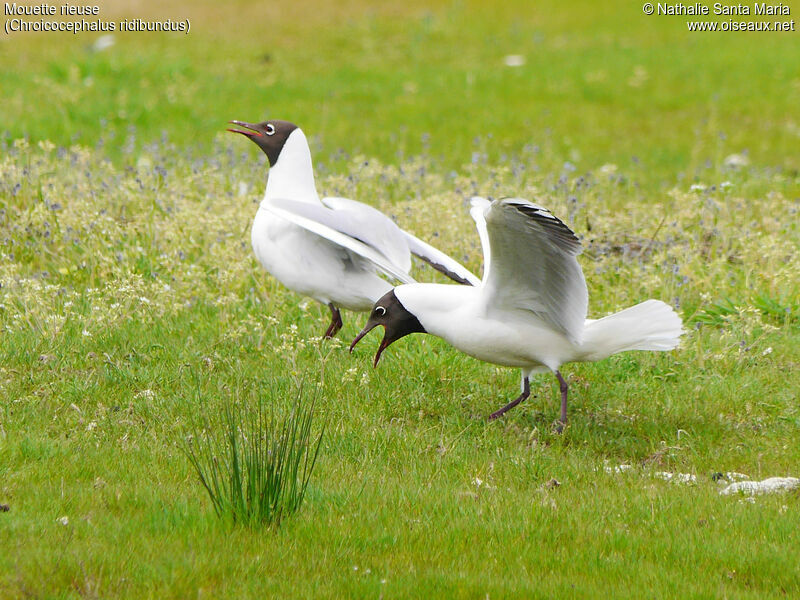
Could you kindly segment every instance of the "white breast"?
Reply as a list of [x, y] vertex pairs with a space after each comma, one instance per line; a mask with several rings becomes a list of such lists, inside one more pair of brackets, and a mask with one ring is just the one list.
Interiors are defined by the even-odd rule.
[[411, 284], [397, 287], [395, 292], [402, 305], [418, 318], [427, 332], [440, 337], [463, 352], [484, 361], [505, 366], [525, 368], [535, 368], [543, 365], [553, 369], [575, 356], [577, 350], [565, 336], [526, 311], [486, 312], [481, 289], [473, 287], [430, 284]]
[[303, 295], [307, 295], [324, 304], [332, 302], [340, 307], [356, 311], [365, 311], [370, 309], [375, 300], [391, 289], [391, 285], [375, 273], [375, 269], [366, 260], [354, 255], [341, 247], [279, 217], [262, 208], [258, 211], [254, 220], [251, 235], [253, 250], [261, 265], [285, 286]]

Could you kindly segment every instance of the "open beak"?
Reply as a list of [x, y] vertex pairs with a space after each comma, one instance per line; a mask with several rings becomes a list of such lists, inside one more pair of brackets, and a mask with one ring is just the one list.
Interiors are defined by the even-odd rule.
[[227, 131], [244, 135], [251, 138], [255, 136], [261, 136], [262, 134], [257, 130], [255, 125], [250, 123], [245, 122], [236, 120], [233, 120], [228, 122], [235, 125], [236, 125], [245, 129], [227, 128]]
[[[357, 343], [373, 329], [379, 324], [377, 323], [373, 323], [371, 324], [368, 322], [364, 329], [359, 333], [350, 345], [350, 352], [352, 352]], [[382, 352], [392, 343], [387, 339], [388, 337], [385, 333], [384, 337], [374, 358], [373, 367], [376, 367], [380, 359]]]

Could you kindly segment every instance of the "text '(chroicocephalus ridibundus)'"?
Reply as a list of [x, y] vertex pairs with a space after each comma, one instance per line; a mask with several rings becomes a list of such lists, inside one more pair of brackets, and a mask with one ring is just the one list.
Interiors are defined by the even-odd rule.
[[254, 253], [264, 268], [289, 289], [314, 299], [330, 308], [332, 319], [324, 336], [333, 337], [343, 325], [339, 308], [357, 311], [369, 311], [376, 300], [392, 289], [392, 285], [380, 276], [379, 272], [405, 283], [415, 282], [409, 274], [412, 253], [459, 283], [479, 286], [481, 281], [458, 262], [402, 229], [377, 209], [353, 200], [330, 197], [320, 199], [316, 190], [309, 146], [302, 130], [292, 123], [278, 119], [255, 124], [238, 121], [230, 121], [241, 128], [227, 130], [247, 136], [267, 154], [270, 166], [266, 190], [253, 223], [252, 242]]
[[649, 300], [598, 320], [586, 319], [588, 296], [585, 280], [576, 257], [581, 251], [580, 241], [569, 228], [546, 209], [523, 199], [509, 198], [491, 202], [482, 198], [473, 198], [471, 213], [477, 225], [484, 252], [484, 275], [479, 288], [432, 284], [400, 285], [377, 301], [365, 326], [352, 343], [350, 349], [374, 327], [383, 325], [385, 334], [375, 357], [375, 366], [386, 347], [407, 334], [417, 332], [434, 334], [473, 357], [495, 364], [520, 368], [522, 373], [522, 393], [514, 400], [492, 414], [493, 420], [528, 398], [530, 392], [529, 378], [533, 373], [553, 371], [558, 379], [561, 391], [561, 413], [559, 429], [566, 423], [568, 384], [558, 369], [563, 363], [601, 360], [611, 355], [628, 350], [666, 351], [676, 347], [683, 332], [681, 318], [666, 304], [657, 300]]

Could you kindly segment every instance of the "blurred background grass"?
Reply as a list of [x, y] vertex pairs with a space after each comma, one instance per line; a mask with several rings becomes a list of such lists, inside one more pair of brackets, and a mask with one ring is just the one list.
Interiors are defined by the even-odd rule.
[[[593, 597], [612, 589], [614, 597], [797, 597], [797, 493], [749, 501], [719, 495], [712, 473], [738, 470], [754, 478], [794, 474], [800, 459], [797, 218], [800, 55], [796, 34], [689, 34], [683, 17], [645, 17], [638, 2], [379, 3], [315, 2], [104, 2], [101, 18], [191, 19], [191, 34], [116, 34], [113, 46], [94, 52], [97, 35], [0, 35], [0, 503], [11, 507], [0, 519], [0, 598], [191, 597]], [[592, 317], [656, 296], [677, 306], [690, 330], [676, 353], [624, 354], [598, 364], [570, 365], [571, 425], [563, 436], [552, 432], [558, 394], [552, 378], [537, 378], [534, 397], [499, 424], [483, 419], [516, 391], [519, 375], [469, 358], [427, 335], [395, 345], [376, 371], [370, 365], [377, 339], [349, 355], [344, 346], [364, 320], [348, 312], [340, 340], [319, 347], [315, 340], [327, 318], [325, 309], [285, 290], [259, 267], [249, 247], [248, 229], [265, 180], [265, 159], [250, 142], [224, 133], [227, 119], [291, 118], [310, 134], [320, 190], [369, 202], [397, 218], [400, 224], [480, 270], [478, 239], [462, 201], [472, 193], [534, 197], [566, 220], [582, 238]], [[329, 353], [319, 408], [329, 424], [305, 509], [273, 535], [219, 523], [177, 444], [192, 416], [233, 401], [273, 374], [285, 384], [321, 376], [321, 351]], [[697, 485], [684, 487], [652, 477], [659, 470], [697, 474]], [[191, 374], [200, 374], [203, 402], [195, 400]]]
[[[395, 162], [404, 155], [425, 153], [453, 168], [465, 163], [478, 151], [495, 161], [531, 145], [548, 148], [552, 155], [588, 170], [609, 162], [623, 166], [641, 160], [654, 177], [646, 186], [696, 177], [727, 154], [744, 152], [757, 164], [796, 171], [800, 166], [800, 72], [800, 47], [796, 33], [688, 33], [685, 17], [646, 16], [637, 2], [527, 2], [516, 0], [490, 6], [478, 1], [377, 3], [355, 0], [333, 3], [317, 0], [290, 3], [206, 2], [105, 2], [99, 18], [190, 19], [190, 34], [115, 33], [116, 44], [102, 52], [91, 51], [98, 34], [18, 34], [0, 37], [2, 132], [6, 137], [94, 145], [102, 141], [106, 153], [117, 160], [164, 136], [180, 147], [208, 150], [229, 119], [285, 118], [297, 122], [312, 136], [315, 159], [335, 160], [339, 149]], [[523, 56], [524, 65], [512, 67], [503, 62], [507, 55]]]

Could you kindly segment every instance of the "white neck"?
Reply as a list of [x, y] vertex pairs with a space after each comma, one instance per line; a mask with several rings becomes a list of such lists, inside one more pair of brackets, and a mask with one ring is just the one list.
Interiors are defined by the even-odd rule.
[[480, 287], [444, 284], [417, 283], [403, 285], [395, 287], [395, 295], [403, 306], [410, 312], [414, 314], [428, 333], [448, 339], [447, 330], [451, 326], [457, 329], [464, 326], [463, 314], [471, 311], [480, 297]]
[[281, 198], [299, 201], [318, 203], [319, 199], [315, 186], [310, 150], [304, 133], [298, 128], [290, 134], [274, 166], [270, 167], [264, 200], [268, 201], [274, 198]]

